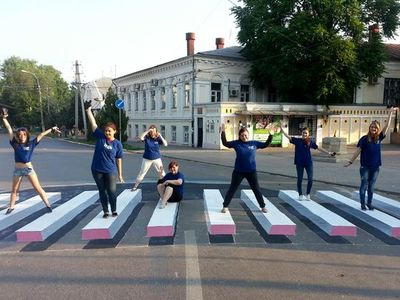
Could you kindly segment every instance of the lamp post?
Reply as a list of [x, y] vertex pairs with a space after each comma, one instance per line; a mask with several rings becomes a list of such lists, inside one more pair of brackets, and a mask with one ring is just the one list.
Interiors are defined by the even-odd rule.
[[25, 70], [21, 70], [21, 72], [31, 74], [36, 80], [37, 85], [38, 89], [39, 97], [40, 113], [41, 121], [41, 128], [42, 132], [45, 131], [44, 121], [43, 112], [42, 102], [41, 89], [38, 77], [33, 73], [29, 71]]

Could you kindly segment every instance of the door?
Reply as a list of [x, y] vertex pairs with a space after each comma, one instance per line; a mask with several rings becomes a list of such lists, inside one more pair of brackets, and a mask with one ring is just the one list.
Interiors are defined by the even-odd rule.
[[197, 126], [198, 130], [197, 135], [198, 139], [197, 143], [197, 147], [200, 147], [201, 149], [203, 142], [203, 118], [197, 118]]

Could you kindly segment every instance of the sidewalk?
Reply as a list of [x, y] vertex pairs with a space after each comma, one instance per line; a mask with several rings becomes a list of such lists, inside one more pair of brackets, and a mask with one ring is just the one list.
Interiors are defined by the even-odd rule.
[[[314, 166], [314, 181], [333, 184], [358, 189], [360, 184], [359, 165], [359, 158], [354, 164], [349, 167], [344, 167], [344, 163], [350, 159], [356, 149], [356, 145], [349, 145], [347, 148], [347, 154], [337, 156], [337, 162], [329, 162], [331, 159], [318, 151], [313, 150]], [[162, 147], [161, 150], [165, 165], [168, 159], [182, 159], [190, 161], [209, 163], [215, 165], [233, 167], [235, 158], [235, 154], [233, 150], [210, 150], [186, 146], [168, 145], [168, 147]], [[296, 172], [294, 164], [294, 148], [269, 147], [258, 151], [257, 156], [257, 169], [259, 173], [265, 173], [273, 175], [281, 175], [296, 178]], [[375, 191], [395, 194], [400, 196], [400, 145], [386, 144], [382, 146], [382, 164]], [[132, 143], [138, 147], [143, 146], [142, 142]], [[133, 151], [140, 154], [143, 151]]]

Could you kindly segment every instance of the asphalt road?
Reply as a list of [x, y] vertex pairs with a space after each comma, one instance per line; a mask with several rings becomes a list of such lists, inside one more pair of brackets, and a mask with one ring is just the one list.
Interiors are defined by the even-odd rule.
[[[224, 196], [227, 189], [234, 158], [233, 153], [226, 151], [197, 151], [181, 149], [165, 149], [164, 164], [172, 157], [180, 157], [181, 168], [188, 180], [185, 189], [185, 197], [179, 208], [176, 232], [173, 238], [146, 238], [146, 225], [155, 207], [157, 198], [154, 188], [155, 173], [151, 172], [142, 186], [144, 199], [113, 240], [84, 242], [80, 237], [81, 229], [100, 211], [100, 203], [94, 204], [43, 243], [17, 243], [14, 231], [41, 215], [42, 211], [0, 232], [0, 299], [116, 299], [303, 299], [399, 299], [400, 240], [386, 236], [365, 223], [324, 203], [328, 208], [350, 220], [359, 228], [357, 237], [329, 237], [308, 220], [277, 198], [278, 189], [295, 189], [295, 180], [292, 175], [292, 154], [275, 151], [259, 153], [258, 158], [266, 158], [259, 163], [259, 178], [264, 194], [297, 225], [297, 234], [293, 236], [270, 236], [262, 230], [236, 197], [232, 200], [231, 213], [237, 227], [237, 235], [209, 237], [206, 229], [202, 196], [202, 188], [219, 188]], [[94, 189], [90, 166], [93, 148], [56, 140], [44, 139], [34, 155], [33, 164], [46, 191], [62, 191], [62, 199], [55, 207], [68, 200], [82, 191]], [[13, 167], [13, 158], [4, 135], [0, 137], [0, 190], [8, 191]], [[341, 184], [337, 182], [329, 183], [322, 180], [315, 182], [314, 189], [331, 189], [348, 196], [358, 184], [356, 178]], [[123, 164], [125, 179], [132, 182], [140, 167], [141, 153], [126, 153]], [[399, 199], [396, 190], [392, 191], [386, 180], [382, 180], [380, 187], [392, 198]], [[20, 197], [22, 201], [35, 194], [25, 182]], [[340, 167], [331, 163], [329, 168], [337, 171], [336, 177], [340, 177]], [[117, 187], [119, 192], [132, 185], [128, 183]], [[384, 172], [399, 172], [391, 166]], [[280, 169], [281, 175], [273, 174]]]

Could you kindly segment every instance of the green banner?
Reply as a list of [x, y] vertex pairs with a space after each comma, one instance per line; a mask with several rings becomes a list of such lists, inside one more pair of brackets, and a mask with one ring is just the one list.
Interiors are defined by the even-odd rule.
[[274, 131], [273, 138], [271, 144], [274, 145], [282, 145], [282, 134], [279, 129], [282, 118], [281, 116], [258, 115], [254, 115], [253, 118], [253, 139], [260, 141], [265, 141], [268, 137], [270, 133], [270, 130]]

